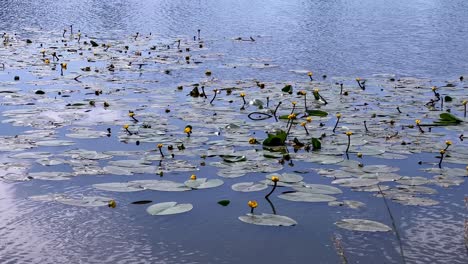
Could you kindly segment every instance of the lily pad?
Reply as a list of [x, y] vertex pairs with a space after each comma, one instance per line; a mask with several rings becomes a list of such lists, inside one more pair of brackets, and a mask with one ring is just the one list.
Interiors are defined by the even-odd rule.
[[192, 188], [193, 189], [202, 189], [213, 188], [221, 186], [224, 182], [220, 179], [212, 179], [208, 180], [207, 178], [199, 178], [195, 180], [187, 180], [184, 184], [188, 187]]
[[145, 210], [151, 215], [157, 215], [159, 216], [164, 215], [168, 215], [184, 213], [189, 211], [193, 209], [193, 205], [188, 203], [184, 204], [179, 204], [176, 202], [164, 202], [162, 203], [158, 203], [150, 206]]
[[240, 216], [238, 219], [243, 222], [251, 224], [269, 226], [292, 226], [297, 225], [297, 222], [293, 219], [286, 216], [271, 214], [262, 213], [261, 215], [251, 214], [250, 213], [244, 216]]
[[231, 186], [232, 190], [242, 192], [249, 192], [260, 191], [268, 188], [268, 185], [263, 183], [247, 182], [240, 182], [242, 183], [237, 183]]
[[290, 193], [285, 193], [278, 196], [279, 198], [291, 201], [302, 202], [328, 202], [336, 200], [336, 198], [332, 196], [324, 194], [320, 194], [303, 192], [288, 192]]
[[354, 231], [375, 232], [387, 232], [392, 230], [390, 227], [384, 224], [374, 221], [363, 219], [343, 219], [335, 223], [338, 227]]

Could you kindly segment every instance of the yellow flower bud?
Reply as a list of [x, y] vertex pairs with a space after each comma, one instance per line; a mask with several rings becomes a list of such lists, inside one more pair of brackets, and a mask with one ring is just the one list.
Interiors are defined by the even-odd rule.
[[313, 91], [314, 93], [318, 93], [319, 91], [318, 87], [317, 89], [316, 87]]
[[128, 116], [130, 117], [134, 117], [135, 115], [135, 113], [133, 112], [129, 112]]
[[292, 101], [292, 105], [294, 106], [298, 103], [296, 101]]
[[307, 76], [312, 76], [314, 74], [311, 72], [306, 73], [309, 75]]
[[357, 157], [360, 158], [362, 158], [363, 154], [359, 152], [358, 154], [357, 152]]
[[249, 201], [248, 200], [248, 205], [250, 208], [254, 208], [258, 207], [258, 205], [257, 201], [253, 200]]
[[191, 133], [192, 129], [191, 128], [187, 126], [186, 128], [185, 126], [184, 133]]
[[437, 90], [437, 88], [438, 87], [434, 86], [430, 89], [433, 91]]
[[307, 126], [306, 125], [306, 122], [301, 122], [300, 126], [301, 125], [303, 127]]
[[310, 123], [312, 122], [312, 118], [311, 117], [307, 117], [306, 120], [309, 124]]
[[272, 176], [271, 179], [273, 182], [278, 182], [279, 181], [279, 177], [277, 176]]
[[241, 92], [240, 95], [241, 97], [245, 97], [246, 94], [243, 92]]
[[438, 152], [443, 155], [443, 153], [444, 155], [446, 151], [443, 149]]
[[61, 68], [63, 69], [67, 69], [67, 63], [61, 63]]
[[448, 140], [447, 141], [446, 139], [445, 144], [448, 146], [452, 145], [452, 141]]
[[45, 64], [49, 64], [50, 62], [50, 60], [49, 59], [45, 59], [44, 62]]
[[130, 125], [127, 124], [123, 125], [124, 130], [125, 129], [128, 129], [130, 127], [128, 126]]
[[359, 82], [361, 79], [362, 78], [357, 77], [356, 80], [357, 81]]
[[294, 119], [296, 118], [296, 114], [292, 113], [293, 114], [288, 115], [288, 119], [291, 119], [289, 120]]
[[468, 102], [467, 100], [463, 100], [462, 103], [465, 107], [466, 106]]
[[250, 138], [249, 140], [249, 144], [256, 144], [257, 142], [258, 141], [254, 138]]
[[352, 131], [348, 131], [344, 133], [348, 136], [350, 136], [354, 133]]
[[190, 177], [191, 180], [196, 180], [197, 178], [195, 174], [192, 174]]
[[112, 200], [108, 201], [108, 207], [113, 208], [117, 207], [115, 206], [117, 205], [115, 200]]
[[336, 116], [337, 118], [341, 118], [342, 114], [341, 116], [341, 113], [337, 113]]
[[160, 149], [163, 147], [163, 144], [160, 143], [156, 146]]
[[421, 120], [417, 119], [416, 118], [415, 122], [418, 126], [421, 122]]

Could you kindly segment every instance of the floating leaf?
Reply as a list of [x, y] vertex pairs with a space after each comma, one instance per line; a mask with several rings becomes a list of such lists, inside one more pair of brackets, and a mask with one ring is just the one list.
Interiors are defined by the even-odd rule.
[[224, 183], [221, 179], [213, 179], [207, 180], [207, 178], [199, 178], [195, 180], [187, 180], [184, 184], [188, 187], [192, 188], [193, 189], [201, 189], [214, 188], [220, 186]]
[[309, 115], [307, 116], [312, 116], [325, 117], [329, 114], [328, 113], [324, 111], [318, 110], [308, 110], [305, 112]]
[[220, 156], [223, 160], [223, 161], [231, 163], [245, 161], [247, 160], [246, 156], [240, 156], [226, 155], [222, 155]]
[[340, 189], [333, 186], [317, 184], [304, 184], [303, 186], [293, 187], [294, 190], [301, 192], [313, 193], [318, 194], [329, 194], [327, 195], [334, 194], [341, 194], [342, 192]]
[[390, 227], [384, 224], [374, 221], [362, 219], [343, 219], [335, 223], [338, 227], [354, 231], [376, 232], [387, 232], [392, 230]]
[[285, 143], [287, 136], [286, 132], [282, 130], [278, 131], [274, 134], [272, 134], [268, 133], [268, 137], [264, 140], [262, 144], [265, 146], [283, 146]]
[[140, 205], [147, 204], [153, 202], [150, 200], [139, 200], [141, 201], [136, 201], [131, 203], [131, 204]]
[[162, 202], [164, 203], [160, 203], [154, 204], [148, 207], [146, 211], [150, 214], [153, 215], [166, 215], [177, 214], [187, 212], [193, 209], [193, 207], [190, 203], [184, 204], [179, 204], [176, 202]]
[[263, 183], [246, 182], [243, 182], [232, 185], [231, 187], [234, 191], [245, 192], [251, 192], [263, 190], [268, 188], [268, 185]]
[[282, 88], [282, 92], [292, 94], [293, 90], [293, 89], [292, 85], [288, 85], [290, 84], [286, 85]]
[[244, 216], [240, 216], [238, 219], [246, 223], [258, 225], [273, 226], [293, 226], [297, 224], [297, 222], [291, 218], [284, 216], [281, 215], [269, 214], [264, 213], [260, 215], [250, 214], [248, 214]]
[[310, 193], [304, 192], [288, 192], [290, 193], [285, 193], [278, 196], [279, 198], [291, 201], [302, 202], [328, 202], [336, 200], [336, 198], [332, 196], [323, 194]]
[[229, 200], [221, 200], [217, 202], [219, 203], [218, 204], [222, 205], [223, 206], [227, 206], [231, 203], [230, 202]]
[[317, 150], [321, 149], [321, 143], [320, 139], [316, 138], [312, 138], [311, 141], [313, 150]]
[[114, 182], [112, 183], [108, 183], [94, 184], [93, 187], [97, 189], [108, 191], [123, 192], [132, 192], [141, 191], [144, 189], [140, 187], [135, 185], [128, 182]]

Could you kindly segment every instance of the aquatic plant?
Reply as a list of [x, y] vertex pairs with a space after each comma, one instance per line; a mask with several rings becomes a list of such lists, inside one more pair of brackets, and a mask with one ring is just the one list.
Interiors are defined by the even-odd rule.
[[273, 193], [277, 186], [277, 182], [280, 180], [279, 176], [278, 176], [275, 175], [271, 177], [271, 180], [273, 183], [274, 184], [272, 190], [266, 195], [265, 196], [265, 197], [267, 200], [272, 193]]
[[350, 131], [346, 131], [345, 133], [348, 139], [347, 147], [345, 152], [348, 153], [350, 147], [351, 141], [351, 135], [354, 134]]
[[248, 201], [248, 205], [251, 209], [250, 213], [253, 214], [254, 214], [254, 209], [258, 207], [258, 205], [257, 201], [253, 200], [249, 200], [251, 201]]
[[337, 119], [334, 127], [332, 131], [333, 131], [334, 134], [337, 127], [342, 116], [342, 115], [341, 113], [337, 113], [336, 116]]

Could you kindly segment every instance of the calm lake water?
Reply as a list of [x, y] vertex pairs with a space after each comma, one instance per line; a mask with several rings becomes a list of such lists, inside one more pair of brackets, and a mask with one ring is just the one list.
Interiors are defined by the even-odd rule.
[[[0, 31], [38, 37], [38, 32], [60, 32], [70, 25], [88, 35], [109, 40], [121, 40], [136, 32], [156, 34], [164, 38], [193, 37], [201, 29], [201, 36], [213, 52], [224, 54], [220, 60], [206, 63], [220, 79], [304, 80], [304, 76], [299, 76], [288, 70], [312, 70], [316, 76], [327, 75], [334, 78], [372, 77], [378, 74], [427, 78], [437, 83], [468, 75], [468, 2], [459, 0], [436, 0], [284, 1], [116, 1], [8, 1], [0, 1]], [[343, 218], [367, 218], [391, 225], [383, 200], [370, 193], [345, 190], [340, 199], [363, 201], [367, 207], [356, 212], [349, 208], [331, 207], [324, 203], [303, 204], [272, 198], [277, 212], [294, 218], [300, 224], [291, 228], [273, 228], [244, 224], [236, 218], [249, 211], [245, 201], [253, 199], [264, 202], [264, 192], [246, 193], [233, 192], [230, 185], [242, 181], [258, 181], [265, 178], [265, 173], [250, 173], [247, 180], [227, 179], [222, 187], [197, 192], [166, 192], [108, 193], [96, 191], [91, 184], [139, 179], [153, 179], [155, 175], [123, 176], [79, 176], [67, 181], [45, 181], [37, 180], [15, 183], [0, 182], [0, 263], [308, 263], [341, 263], [330, 237], [337, 235], [342, 241], [349, 263], [401, 263], [397, 240], [392, 233], [360, 233], [337, 228], [334, 223]], [[405, 206], [395, 203], [390, 205], [400, 231], [408, 263], [466, 263], [467, 256], [463, 243], [463, 221], [467, 214], [462, 200], [467, 193], [467, 183], [447, 188], [436, 187], [439, 205], [428, 207]], [[40, 203], [28, 200], [29, 196], [47, 193], [90, 194], [113, 196], [119, 203], [116, 209], [76, 207], [55, 203]], [[195, 209], [186, 214], [163, 217], [152, 217], [145, 212], [147, 205], [130, 205], [139, 200], [191, 202]], [[125, 146], [114, 137], [94, 141], [78, 140], [74, 147], [101, 151], [120, 150], [142, 150], [136, 145]], [[420, 176], [417, 160], [434, 159], [432, 154], [416, 154], [407, 160], [385, 160], [386, 165], [400, 167], [400, 175]], [[225, 64], [246, 59], [280, 65], [267, 71], [245, 68], [222, 70]], [[1, 123], [1, 135], [15, 135], [30, 129]], [[308, 174], [308, 182], [329, 185], [332, 179]], [[311, 169], [309, 163], [297, 162], [294, 167], [285, 167], [282, 172]], [[204, 69], [175, 76], [194, 82]], [[201, 166], [196, 175], [215, 175], [216, 168]], [[176, 87], [175, 79], [161, 76], [160, 86]], [[2, 71], [0, 81], [11, 81], [16, 72]], [[55, 171], [56, 169], [34, 164], [30, 171]], [[235, 37], [254, 38], [256, 42], [234, 42]], [[223, 199], [232, 200], [228, 207], [219, 206], [216, 202]], [[175, 174], [172, 180], [185, 181], [187, 174]], [[56, 152], [56, 148], [44, 147], [40, 151]], [[381, 164], [377, 159], [369, 158], [365, 162]], [[1, 102], [0, 111], [11, 110]], [[36, 80], [25, 73], [25, 80]], [[18, 88], [32, 89], [28, 84]], [[58, 135], [63, 136], [66, 132], [63, 128]], [[9, 58], [1, 57], [0, 63]], [[61, 151], [73, 148], [61, 147]]]

